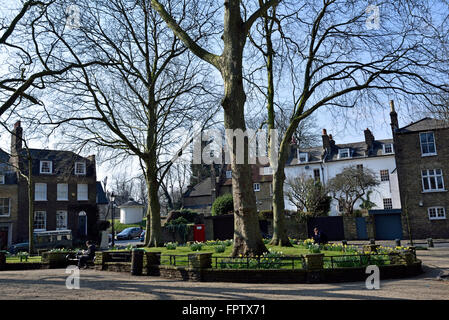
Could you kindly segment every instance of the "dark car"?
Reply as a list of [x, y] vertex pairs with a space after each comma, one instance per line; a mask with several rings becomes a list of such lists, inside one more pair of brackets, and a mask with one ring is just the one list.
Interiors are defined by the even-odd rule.
[[[34, 248], [37, 250], [55, 249], [64, 248], [72, 248], [72, 235], [71, 230], [57, 230], [53, 231], [34, 232]], [[13, 244], [8, 250], [11, 254], [15, 254], [19, 252], [28, 252], [29, 248], [29, 243], [27, 242]]]
[[140, 241], [143, 242], [144, 242], [145, 238], [146, 230], [143, 230], [140, 236]]
[[137, 227], [130, 227], [123, 230], [123, 231], [118, 234], [117, 233], [116, 239], [119, 240], [128, 240], [133, 239], [139, 237], [142, 231], [141, 228]]

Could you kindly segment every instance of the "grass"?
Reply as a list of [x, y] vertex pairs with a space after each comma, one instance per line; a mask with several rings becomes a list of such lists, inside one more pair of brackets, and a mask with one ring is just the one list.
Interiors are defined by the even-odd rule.
[[41, 260], [41, 256], [34, 256], [28, 257], [28, 259], [26, 262], [24, 258], [21, 262], [20, 259], [18, 256], [9, 256], [11, 257], [6, 257], [6, 263], [38, 263], [42, 262]]

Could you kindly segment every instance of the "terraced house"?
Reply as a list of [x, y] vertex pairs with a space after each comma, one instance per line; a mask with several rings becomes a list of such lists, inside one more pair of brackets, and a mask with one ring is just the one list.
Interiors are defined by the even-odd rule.
[[[19, 121], [15, 125], [11, 135], [11, 150], [9, 155], [2, 152], [4, 158], [9, 157], [8, 171], [5, 175], [5, 184], [0, 189], [0, 208], [4, 213], [8, 201], [10, 206], [8, 220], [4, 222], [0, 219], [0, 231], [8, 227], [8, 243], [27, 241], [28, 237], [28, 181], [18, 173], [27, 174], [31, 168], [32, 177], [34, 213], [34, 232], [71, 229], [74, 241], [83, 241], [87, 239], [97, 239], [98, 235], [97, 226], [98, 216], [97, 201], [96, 168], [95, 156], [83, 157], [72, 152], [66, 151], [24, 148], [22, 138], [23, 130]], [[29, 169], [28, 160], [31, 156], [31, 167]]]
[[447, 121], [429, 118], [425, 118], [403, 127], [399, 127], [398, 118], [393, 102], [391, 105], [391, 124], [396, 152], [395, 156], [397, 165], [401, 200], [403, 207], [403, 214], [404, 236], [409, 238], [409, 231], [414, 239], [421, 239], [429, 237], [436, 238], [449, 238], [449, 222], [447, 218], [449, 207], [449, 194], [448, 190], [449, 184], [449, 125]]

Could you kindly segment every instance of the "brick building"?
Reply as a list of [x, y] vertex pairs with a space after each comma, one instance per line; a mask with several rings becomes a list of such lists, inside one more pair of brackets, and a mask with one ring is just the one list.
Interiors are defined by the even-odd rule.
[[[28, 175], [29, 170], [28, 159], [31, 158], [31, 165], [34, 206], [34, 232], [71, 229], [74, 242], [90, 239], [97, 240], [98, 236], [97, 224], [98, 218], [96, 172], [96, 165], [95, 156], [83, 157], [69, 151], [64, 151], [24, 148], [22, 144], [22, 136], [23, 130], [19, 121], [15, 124], [11, 137], [11, 149], [9, 157], [9, 183], [7, 187], [0, 188], [6, 190], [10, 188], [9, 201], [13, 208], [8, 222], [0, 221], [0, 225], [9, 223], [8, 232], [9, 244], [28, 240], [28, 181], [19, 174], [19, 169], [22, 174]], [[16, 209], [18, 214], [13, 214]]]
[[0, 149], [0, 250], [5, 250], [12, 242], [15, 239], [11, 236], [17, 232], [18, 210], [18, 191], [17, 176], [8, 165], [9, 155]]
[[449, 208], [449, 194], [448, 190], [449, 184], [449, 122], [430, 118], [425, 118], [401, 128], [399, 127], [398, 118], [392, 101], [390, 114], [395, 148], [395, 155], [398, 173], [399, 186], [402, 206], [402, 218], [404, 237], [409, 238], [409, 228], [413, 239], [434, 238], [449, 238], [449, 222], [447, 218], [447, 212]]

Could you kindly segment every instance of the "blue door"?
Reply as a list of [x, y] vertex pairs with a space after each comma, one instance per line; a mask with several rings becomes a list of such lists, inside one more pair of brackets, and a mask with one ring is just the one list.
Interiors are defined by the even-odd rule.
[[402, 231], [401, 214], [379, 214], [375, 215], [375, 219], [376, 239], [379, 240], [387, 240], [402, 239]]
[[81, 212], [79, 213], [78, 224], [78, 233], [79, 237], [83, 237], [87, 235], [87, 216], [85, 212]]
[[364, 240], [368, 239], [366, 221], [365, 217], [356, 217], [356, 224], [357, 232], [357, 236], [359, 240]]

